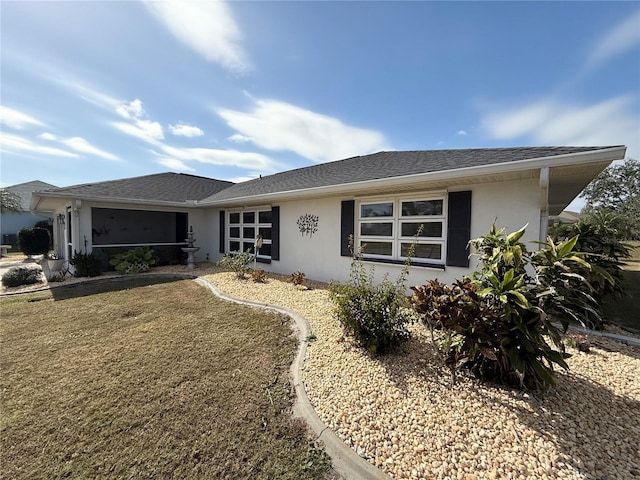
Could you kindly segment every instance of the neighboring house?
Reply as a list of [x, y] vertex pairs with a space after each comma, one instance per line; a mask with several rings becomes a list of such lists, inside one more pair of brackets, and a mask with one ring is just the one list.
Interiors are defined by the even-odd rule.
[[581, 213], [571, 211], [563, 210], [560, 214], [552, 218], [552, 223], [554, 222], [558, 223], [565, 224], [577, 223], [582, 217]]
[[[44, 191], [34, 194], [32, 209], [54, 212], [64, 223], [64, 231], [55, 235], [57, 244], [66, 244], [65, 255], [73, 251], [99, 251], [124, 245], [180, 243], [188, 225], [193, 227], [200, 250], [195, 259], [216, 261], [230, 251], [252, 249], [258, 234], [264, 239], [257, 258], [270, 271], [287, 274], [300, 269], [309, 278], [326, 281], [348, 279], [351, 260], [348, 239], [352, 234], [356, 247], [364, 245], [365, 258], [375, 266], [377, 279], [388, 273], [394, 276], [401, 268], [411, 244], [417, 242], [408, 283], [421, 283], [432, 277], [449, 282], [471, 272], [475, 262], [469, 260], [468, 240], [487, 233], [493, 223], [512, 231], [528, 224], [525, 242], [545, 239], [549, 215], [558, 215], [610, 162], [625, 158], [625, 146], [607, 147], [542, 147], [396, 152], [383, 152], [287, 171], [236, 184], [181, 174], [165, 174]], [[422, 234], [416, 239], [415, 235], [422, 224]]]
[[19, 230], [32, 227], [37, 223], [51, 218], [51, 214], [43, 212], [30, 212], [30, 205], [32, 192], [45, 189], [57, 188], [56, 186], [38, 180], [5, 187], [6, 190], [14, 194], [20, 198], [22, 213], [1, 213], [0, 226], [0, 237], [2, 240], [2, 244], [10, 244], [15, 246], [17, 242], [16, 237]]

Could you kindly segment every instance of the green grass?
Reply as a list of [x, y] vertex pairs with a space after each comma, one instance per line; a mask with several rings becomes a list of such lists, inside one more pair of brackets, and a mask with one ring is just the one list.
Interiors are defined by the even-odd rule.
[[296, 347], [287, 317], [224, 302], [190, 280], [143, 286], [119, 282], [116, 287], [62, 289], [55, 298], [50, 292], [0, 299], [0, 477], [5, 478], [178, 478], [289, 479], [325, 478], [331, 474], [328, 457], [310, 439], [303, 423], [290, 417], [292, 390], [287, 372]]

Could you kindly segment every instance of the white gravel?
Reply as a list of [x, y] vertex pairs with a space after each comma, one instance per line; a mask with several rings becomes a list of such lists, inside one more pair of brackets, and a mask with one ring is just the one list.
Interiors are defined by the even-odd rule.
[[372, 358], [344, 338], [338, 323], [333, 317], [327, 291], [323, 288], [301, 291], [271, 274], [267, 284], [239, 281], [230, 273], [217, 273], [206, 276], [229, 295], [282, 306], [298, 311], [307, 318], [317, 339], [309, 343], [303, 376], [307, 393], [320, 418], [361, 456], [395, 478], [473, 479], [477, 478], [538, 479], [640, 479], [640, 350], [614, 341], [596, 339], [589, 354], [570, 349], [569, 373], [559, 372], [557, 387], [542, 397], [482, 384], [464, 377], [452, 389], [448, 373], [442, 369], [421, 326], [415, 325], [413, 339], [397, 354], [381, 358]]
[[[285, 307], [297, 311], [307, 318], [317, 339], [309, 342], [303, 377], [308, 395], [320, 418], [361, 456], [394, 478], [463, 479], [499, 478], [510, 479], [640, 479], [640, 350], [611, 340], [592, 338], [591, 353], [582, 353], [570, 348], [569, 372], [559, 372], [557, 387], [542, 397], [482, 384], [464, 377], [452, 389], [448, 373], [442, 369], [421, 326], [415, 325], [413, 338], [397, 354], [380, 358], [371, 357], [343, 337], [339, 324], [332, 316], [332, 307], [324, 284], [309, 282], [310, 290], [301, 291], [281, 277], [271, 274], [266, 284], [237, 280], [234, 275], [211, 266], [200, 266], [194, 273], [204, 276], [230, 295]], [[153, 270], [186, 273], [182, 266]]]

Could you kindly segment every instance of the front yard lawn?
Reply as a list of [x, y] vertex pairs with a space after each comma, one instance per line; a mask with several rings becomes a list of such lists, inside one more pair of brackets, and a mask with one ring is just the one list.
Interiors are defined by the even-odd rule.
[[194, 282], [185, 280], [145, 286], [129, 285], [83, 291], [79, 285], [54, 298], [51, 291], [0, 299], [0, 478], [252, 478], [325, 478], [331, 475], [328, 457], [310, 441], [303, 423], [290, 417], [292, 393], [287, 372], [297, 346], [286, 317], [224, 302]]

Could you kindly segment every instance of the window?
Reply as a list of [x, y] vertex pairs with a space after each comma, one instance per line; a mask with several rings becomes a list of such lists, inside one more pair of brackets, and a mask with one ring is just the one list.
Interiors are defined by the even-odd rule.
[[254, 246], [258, 235], [262, 236], [263, 241], [262, 246], [258, 252], [258, 259], [271, 260], [272, 250], [272, 210], [254, 210], [248, 211], [246, 210], [241, 212], [231, 212], [228, 214], [227, 237], [227, 252], [242, 251], [249, 251], [254, 254]]
[[402, 261], [406, 259], [412, 245], [416, 244], [412, 259], [417, 262], [443, 264], [445, 251], [446, 217], [446, 206], [444, 197], [428, 197], [426, 198], [399, 198], [371, 201], [364, 200], [359, 203], [357, 217], [358, 246], [364, 249], [364, 258], [395, 260]]

